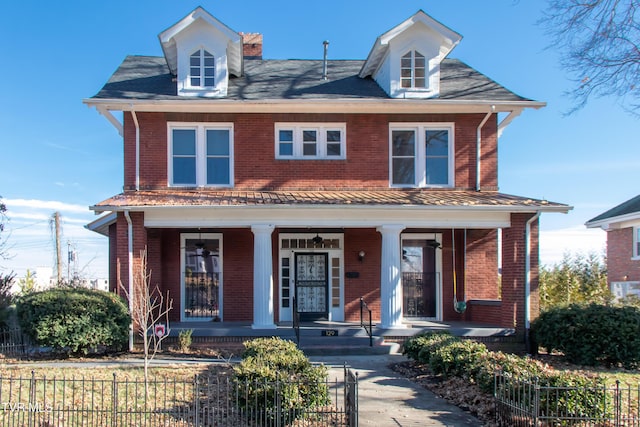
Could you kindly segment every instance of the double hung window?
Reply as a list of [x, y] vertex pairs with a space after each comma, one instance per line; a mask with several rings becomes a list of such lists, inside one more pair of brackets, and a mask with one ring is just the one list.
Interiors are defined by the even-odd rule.
[[169, 186], [215, 186], [228, 187], [233, 185], [233, 128], [231, 124], [195, 124], [169, 123], [169, 145]]
[[276, 158], [281, 159], [343, 159], [346, 157], [345, 153], [346, 141], [345, 143], [346, 131], [346, 126], [342, 123], [321, 123], [323, 124], [313, 123], [308, 124], [300, 123], [277, 123], [275, 127], [275, 140]]
[[637, 227], [633, 227], [633, 258], [638, 259], [640, 259], [640, 226], [635, 226]]
[[453, 186], [453, 163], [454, 127], [452, 123], [417, 124], [403, 124], [399, 123], [390, 125], [390, 182], [392, 187], [448, 187]]

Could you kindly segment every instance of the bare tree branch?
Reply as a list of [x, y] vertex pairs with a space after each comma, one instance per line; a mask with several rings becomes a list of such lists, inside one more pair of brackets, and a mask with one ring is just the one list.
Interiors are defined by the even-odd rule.
[[615, 96], [623, 107], [635, 115], [640, 115], [640, 25], [635, 14], [640, 7], [639, 0], [548, 0], [548, 8], [544, 13], [544, 17], [540, 22], [552, 40], [549, 46], [561, 50], [561, 64], [569, 73], [575, 85], [567, 94], [574, 100], [575, 104], [569, 114], [583, 107], [591, 97]]
[[[140, 252], [139, 262], [133, 266], [133, 284], [131, 292], [119, 279], [119, 286], [128, 300], [132, 301], [132, 309], [131, 316], [134, 329], [143, 340], [145, 389], [145, 396], [148, 396], [148, 367], [150, 362], [161, 348], [161, 343], [169, 334], [169, 313], [173, 307], [173, 301], [169, 296], [168, 290], [165, 297], [157, 285], [151, 286], [151, 272], [147, 267], [147, 252], [146, 248]], [[164, 333], [160, 335], [156, 334], [156, 325], [164, 325]]]

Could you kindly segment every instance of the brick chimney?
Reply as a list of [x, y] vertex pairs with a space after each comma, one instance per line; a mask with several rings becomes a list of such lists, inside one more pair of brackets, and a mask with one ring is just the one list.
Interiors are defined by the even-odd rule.
[[243, 39], [243, 55], [245, 59], [262, 59], [262, 54], [263, 38], [262, 34], [258, 33], [244, 33], [240, 32], [240, 34]]

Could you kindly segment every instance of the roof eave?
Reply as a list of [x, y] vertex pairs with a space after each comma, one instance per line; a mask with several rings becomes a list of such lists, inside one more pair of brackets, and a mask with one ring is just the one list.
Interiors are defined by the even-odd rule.
[[636, 221], [640, 220], [640, 212], [635, 212], [627, 214], [621, 215], [605, 218], [598, 220], [591, 220], [586, 222], [585, 225], [588, 228], [601, 228], [604, 230], [610, 229], [615, 224], [631, 221]]
[[382, 209], [395, 210], [399, 208], [412, 210], [435, 211], [453, 211], [474, 210], [486, 212], [492, 212], [534, 213], [538, 212], [555, 213], [567, 213], [574, 208], [567, 205], [533, 206], [506, 206], [468, 205], [426, 206], [399, 204], [395, 205], [381, 204], [321, 204], [317, 203], [313, 204], [304, 204], [276, 204], [270, 205], [266, 204], [254, 205], [169, 205], [147, 206], [129, 205], [131, 206], [90, 206], [90, 210], [97, 212], [142, 211], [166, 209], [182, 209], [186, 208], [193, 209], [311, 209], [320, 207], [330, 209]]
[[497, 112], [510, 112], [527, 108], [538, 109], [546, 106], [545, 102], [526, 100], [521, 101], [487, 100], [460, 100], [438, 99], [417, 100], [403, 99], [277, 99], [252, 100], [206, 99], [164, 100], [150, 100], [106, 98], [91, 98], [82, 100], [84, 104], [109, 111], [165, 112], [169, 111], [201, 113], [216, 112], [241, 112], [245, 113], [266, 112], [291, 112], [291, 108], [295, 107], [295, 112], [306, 113], [313, 113], [332, 112], [336, 110], [355, 113], [388, 113], [390, 109], [398, 113], [474, 113], [487, 112], [490, 108]]

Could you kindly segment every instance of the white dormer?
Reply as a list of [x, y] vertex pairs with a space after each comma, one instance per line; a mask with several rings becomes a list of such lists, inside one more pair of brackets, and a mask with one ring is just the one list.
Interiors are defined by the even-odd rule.
[[177, 92], [178, 96], [226, 97], [227, 93], [228, 82], [230, 73], [236, 76], [242, 75], [242, 37], [203, 9], [200, 6], [180, 21], [160, 34], [159, 37], [170, 72], [177, 77]]
[[361, 78], [372, 77], [385, 91], [391, 98], [431, 98], [439, 96], [440, 76], [440, 63], [461, 40], [462, 36], [432, 18], [421, 10], [407, 20], [377, 38], [359, 75]]

